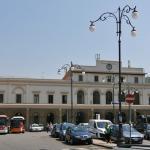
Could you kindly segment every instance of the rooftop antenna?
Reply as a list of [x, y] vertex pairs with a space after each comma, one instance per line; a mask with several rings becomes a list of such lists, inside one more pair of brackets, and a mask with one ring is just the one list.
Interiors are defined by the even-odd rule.
[[96, 53], [98, 54], [95, 54], [95, 58], [96, 60], [100, 60], [100, 53]]

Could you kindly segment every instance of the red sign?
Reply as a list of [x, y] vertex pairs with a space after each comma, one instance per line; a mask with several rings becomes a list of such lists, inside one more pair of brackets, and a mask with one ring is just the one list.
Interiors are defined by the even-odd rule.
[[129, 104], [133, 103], [133, 102], [135, 98], [133, 94], [127, 94], [125, 98], [125, 101]]

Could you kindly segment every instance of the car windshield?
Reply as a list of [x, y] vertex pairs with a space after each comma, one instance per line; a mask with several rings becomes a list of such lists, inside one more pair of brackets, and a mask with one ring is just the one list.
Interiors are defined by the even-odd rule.
[[39, 127], [39, 125], [37, 124], [32, 124], [32, 127]]
[[73, 130], [75, 132], [82, 132], [87, 131], [87, 129], [83, 127], [74, 127]]
[[108, 123], [109, 126], [111, 124], [108, 122], [97, 122], [97, 127], [100, 128], [105, 128], [106, 123]]
[[64, 126], [63, 124], [62, 130], [65, 130], [69, 127], [73, 126], [73, 124], [65, 124]]
[[[125, 125], [124, 127], [123, 125], [123, 131], [125, 131], [130, 132], [130, 126], [129, 125]], [[131, 128], [131, 132], [136, 132], [138, 131], [132, 127]]]
[[38, 125], [43, 127], [43, 124], [40, 124]]
[[147, 129], [150, 130], [150, 125], [147, 125]]

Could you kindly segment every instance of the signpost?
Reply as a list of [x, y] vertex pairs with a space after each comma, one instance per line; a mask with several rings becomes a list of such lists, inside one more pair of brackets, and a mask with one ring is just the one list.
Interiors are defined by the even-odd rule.
[[134, 95], [135, 94], [127, 94], [125, 98], [125, 100], [129, 105], [134, 102], [134, 98], [135, 100]]
[[131, 143], [131, 105], [134, 101], [135, 97], [134, 98], [134, 94], [130, 94], [130, 93], [126, 95], [125, 99], [126, 103], [130, 104], [129, 105], [129, 118], [130, 132], [130, 145]]

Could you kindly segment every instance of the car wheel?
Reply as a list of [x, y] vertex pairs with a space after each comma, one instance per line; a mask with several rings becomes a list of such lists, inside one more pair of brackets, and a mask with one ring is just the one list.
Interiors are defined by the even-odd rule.
[[131, 142], [127, 139], [125, 139], [125, 144], [129, 144]]
[[142, 140], [138, 143], [141, 144], [143, 143], [143, 140]]
[[148, 135], [145, 135], [145, 139], [147, 140], [148, 139]]
[[72, 137], [70, 140], [70, 144], [73, 145], [74, 145], [74, 141]]
[[91, 138], [89, 141], [88, 139], [88, 144], [92, 144], [93, 142], [93, 140]]
[[62, 141], [62, 136], [60, 136], [60, 140]]
[[66, 139], [65, 137], [65, 142], [68, 143], [67, 137]]

